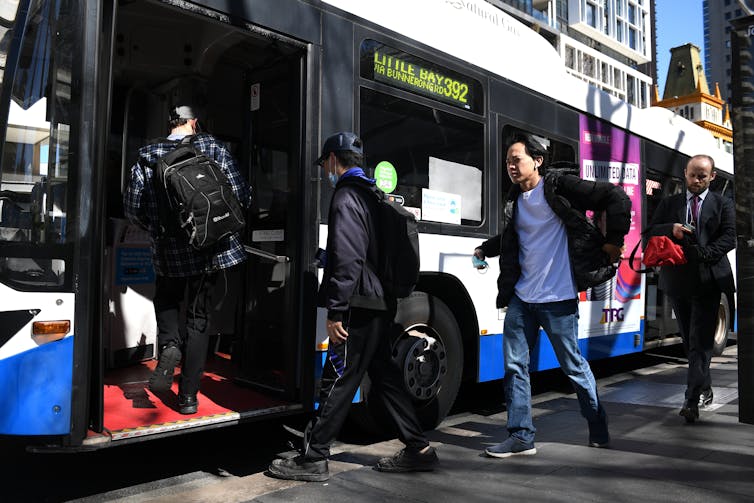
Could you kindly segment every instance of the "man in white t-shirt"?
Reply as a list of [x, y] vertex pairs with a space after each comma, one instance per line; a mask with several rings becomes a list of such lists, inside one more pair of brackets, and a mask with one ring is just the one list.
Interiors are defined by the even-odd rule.
[[[529, 370], [529, 355], [538, 340], [540, 325], [550, 340], [561, 367], [576, 391], [582, 414], [589, 423], [589, 446], [606, 447], [609, 443], [607, 416], [598, 398], [595, 380], [588, 363], [578, 349], [578, 292], [612, 278], [624, 247], [623, 239], [630, 226], [631, 203], [622, 188], [607, 182], [586, 181], [551, 166], [544, 175], [540, 172], [547, 150], [531, 136], [522, 135], [512, 142], [507, 152], [506, 162], [508, 174], [514, 184], [504, 203], [501, 233], [483, 243], [474, 253], [479, 260], [491, 256], [500, 256], [497, 308], [507, 308], [504, 324], [505, 386], [509, 438], [484, 450], [488, 456], [502, 458], [514, 455], [531, 455], [536, 453], [534, 442], [535, 428], [532, 421]], [[604, 211], [606, 216], [606, 231], [604, 235], [585, 218], [585, 210]]]

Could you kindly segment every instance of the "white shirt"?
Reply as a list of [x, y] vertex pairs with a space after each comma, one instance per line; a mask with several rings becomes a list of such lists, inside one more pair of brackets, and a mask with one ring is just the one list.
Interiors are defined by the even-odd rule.
[[513, 225], [519, 237], [519, 260], [521, 268], [521, 275], [515, 286], [515, 293], [523, 302], [536, 303], [554, 302], [576, 298], [577, 291], [573, 277], [568, 249], [568, 240], [564, 224], [548, 205], [544, 196], [544, 179], [540, 179], [538, 185], [530, 191], [521, 193], [518, 197], [517, 211]]

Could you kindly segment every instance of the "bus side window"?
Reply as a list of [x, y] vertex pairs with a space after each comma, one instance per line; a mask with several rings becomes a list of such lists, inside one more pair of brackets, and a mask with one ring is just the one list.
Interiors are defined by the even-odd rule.
[[[529, 131], [524, 130], [511, 126], [505, 126], [503, 130], [502, 145], [502, 149], [507, 149], [516, 137], [522, 135], [531, 135], [545, 147], [547, 151], [543, 164], [546, 166], [553, 163], [560, 162], [576, 162], [576, 154], [573, 146], [554, 138], [548, 137]], [[505, 159], [506, 152], [504, 151], [501, 158]], [[503, 170], [507, 167], [503, 165]]]
[[[404, 207], [414, 211], [421, 220], [477, 226], [483, 222], [484, 123], [464, 118], [437, 108], [430, 107], [368, 89], [362, 87], [360, 96], [361, 118], [360, 132], [365, 145], [366, 169], [373, 169], [379, 186], [403, 201]], [[453, 201], [460, 201], [460, 213], [452, 210]], [[444, 214], [441, 207], [450, 208]]]

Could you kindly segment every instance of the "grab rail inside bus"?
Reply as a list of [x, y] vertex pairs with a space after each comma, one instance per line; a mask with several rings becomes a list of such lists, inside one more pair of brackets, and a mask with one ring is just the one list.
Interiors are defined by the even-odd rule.
[[120, 176], [121, 194], [125, 191], [126, 177], [126, 172], [128, 132], [128, 122], [131, 98], [135, 88], [132, 87], [128, 89], [125, 100], [124, 109], [122, 129], [121, 150], [121, 171]]
[[246, 252], [255, 255], [259, 256], [266, 259], [281, 263], [285, 263], [290, 262], [290, 258], [286, 256], [275, 255], [275, 254], [247, 245], [244, 245]]

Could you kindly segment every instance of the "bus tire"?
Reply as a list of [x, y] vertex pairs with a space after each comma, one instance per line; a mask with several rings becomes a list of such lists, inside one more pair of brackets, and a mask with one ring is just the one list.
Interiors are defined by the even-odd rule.
[[[463, 373], [463, 349], [460, 329], [450, 309], [438, 298], [423, 292], [415, 292], [399, 302], [394, 328], [391, 338], [392, 359], [401, 370], [404, 385], [411, 397], [420, 423], [424, 430], [434, 429], [447, 415], [457, 396]], [[361, 429], [369, 433], [382, 436], [395, 434], [395, 430], [380, 397], [371, 397], [371, 384], [367, 377], [362, 385], [362, 404], [352, 408], [351, 416]]]
[[720, 356], [726, 348], [729, 334], [730, 320], [730, 310], [728, 298], [724, 292], [721, 296], [719, 308], [718, 307], [717, 321], [715, 329], [713, 345], [713, 356]]

